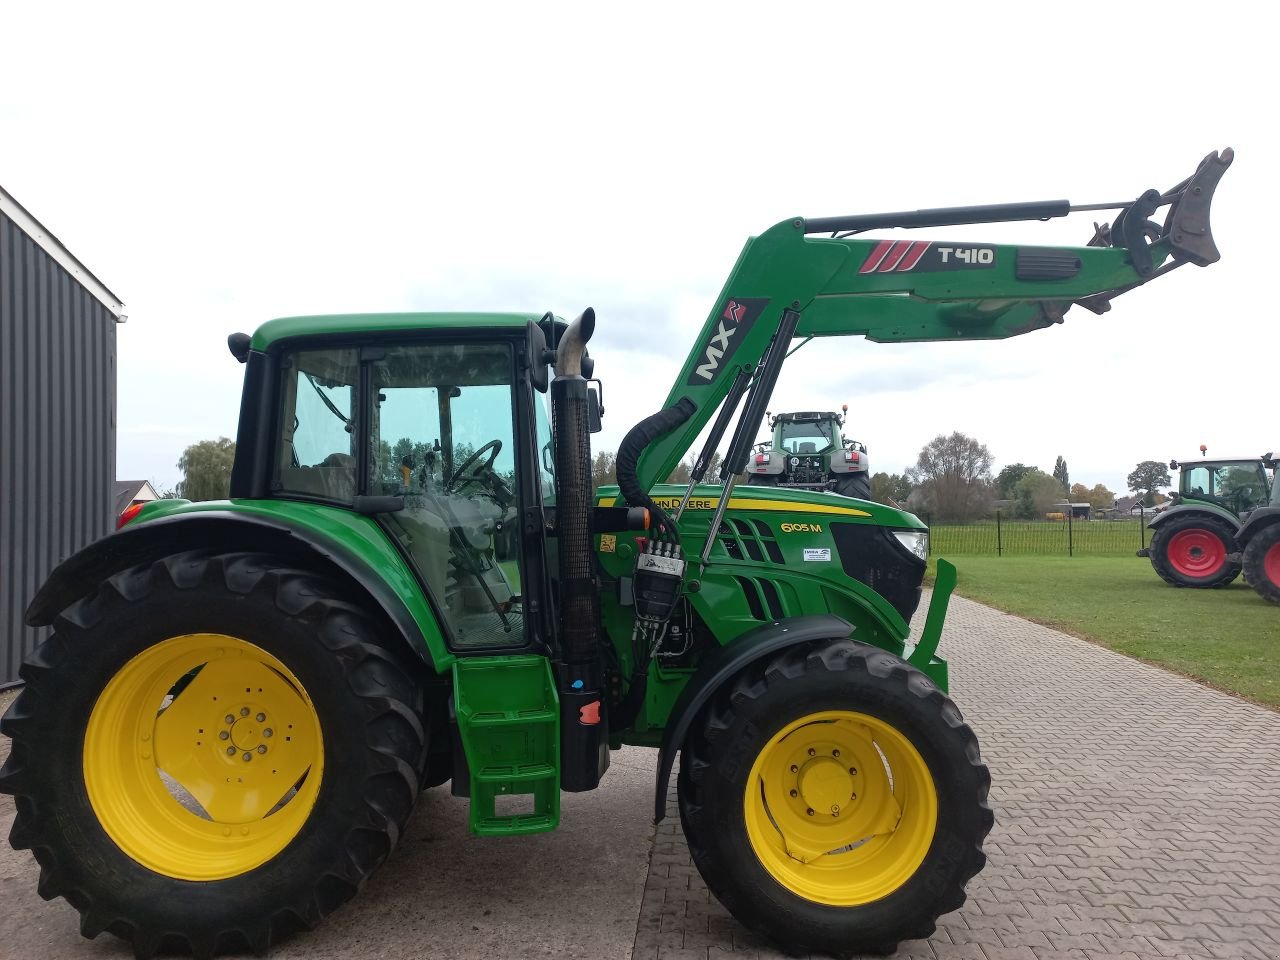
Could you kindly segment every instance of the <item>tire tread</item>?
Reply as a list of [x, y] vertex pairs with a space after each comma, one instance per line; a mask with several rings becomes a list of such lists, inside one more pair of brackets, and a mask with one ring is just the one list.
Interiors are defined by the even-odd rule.
[[[113, 574], [93, 593], [61, 612], [55, 620], [55, 633], [37, 647], [20, 670], [26, 686], [0, 723], [0, 730], [13, 739], [11, 753], [0, 771], [0, 792], [15, 794], [17, 810], [9, 841], [17, 849], [32, 849], [41, 867], [37, 893], [46, 900], [61, 896], [81, 913], [81, 933], [92, 939], [104, 930], [131, 942], [139, 959], [175, 949], [202, 958], [229, 951], [266, 951], [273, 943], [300, 928], [310, 928], [352, 896], [395, 847], [417, 797], [426, 748], [419, 685], [388, 649], [378, 643], [378, 622], [342, 596], [337, 587], [309, 570], [283, 565], [267, 554], [192, 551], [176, 554]], [[342, 875], [327, 870], [294, 900], [271, 905], [254, 919], [230, 918], [216, 927], [181, 932], [153, 927], [144, 916], [120, 916], [77, 881], [58, 859], [65, 855], [58, 824], [42, 799], [50, 788], [24, 764], [28, 752], [39, 753], [43, 717], [49, 713], [42, 694], [66, 661], [71, 645], [112, 611], [155, 601], [202, 588], [225, 589], [233, 603], [260, 593], [283, 616], [311, 624], [320, 643], [315, 651], [343, 660], [349, 691], [364, 704], [365, 745], [374, 760], [362, 788], [367, 815], [334, 842], [341, 847]]]

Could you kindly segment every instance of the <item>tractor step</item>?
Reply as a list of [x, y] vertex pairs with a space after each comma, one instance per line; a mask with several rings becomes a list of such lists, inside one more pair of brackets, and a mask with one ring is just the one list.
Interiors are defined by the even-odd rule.
[[454, 664], [454, 710], [470, 773], [470, 830], [477, 835], [512, 835], [544, 832], [556, 828], [559, 818], [559, 707], [549, 661], [538, 656], [465, 657]]

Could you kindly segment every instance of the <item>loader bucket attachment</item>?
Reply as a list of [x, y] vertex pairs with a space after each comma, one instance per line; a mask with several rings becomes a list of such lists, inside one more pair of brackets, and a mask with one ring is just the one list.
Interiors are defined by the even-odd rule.
[[1166, 223], [1165, 234], [1170, 238], [1175, 255], [1198, 266], [1206, 266], [1218, 261], [1220, 256], [1211, 232], [1210, 210], [1214, 193], [1223, 174], [1233, 161], [1234, 153], [1229, 147], [1220, 153], [1211, 153], [1202, 160], [1194, 175], [1170, 193], [1176, 193]]

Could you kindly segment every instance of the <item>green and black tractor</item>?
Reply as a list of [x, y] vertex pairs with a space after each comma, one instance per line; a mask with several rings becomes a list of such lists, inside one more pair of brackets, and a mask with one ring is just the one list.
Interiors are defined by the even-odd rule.
[[865, 444], [843, 437], [841, 431], [847, 416], [847, 405], [843, 405], [841, 414], [830, 412], [799, 412], [774, 415], [766, 413], [772, 433], [771, 439], [757, 445], [747, 464], [747, 485], [781, 487], [793, 489], [829, 490], [841, 495], [865, 500], [870, 498], [869, 463]]
[[[795, 952], [891, 951], [901, 939], [928, 937], [938, 916], [961, 906], [993, 820], [978, 742], [948, 694], [948, 665], [937, 654], [956, 571], [941, 560], [921, 630], [908, 627], [922, 594], [928, 530], [913, 514], [820, 491], [736, 486], [785, 357], [811, 338], [859, 335], [874, 341], [998, 340], [1058, 324], [1073, 303], [1101, 313], [1116, 296], [1180, 265], [1219, 259], [1208, 226], [1210, 199], [1233, 154], [1210, 154], [1183, 184], [1121, 205], [1114, 225], [1080, 248], [862, 238], [863, 231], [1057, 217], [1078, 209], [1063, 201], [784, 221], [747, 242], [661, 410], [632, 427], [617, 453], [618, 486], [592, 493], [590, 437], [603, 409], [587, 344], [597, 323], [591, 309], [569, 324], [550, 314], [376, 314], [279, 318], [229, 340], [245, 371], [231, 499], [218, 502], [153, 501], [131, 515], [117, 532], [62, 562], [30, 603], [27, 622], [53, 630], [21, 668], [25, 687], [2, 721], [13, 748], [0, 773], [0, 789], [17, 797], [11, 844], [33, 851], [41, 867], [40, 895], [67, 899], [89, 938], [106, 931], [130, 941], [140, 958], [162, 951], [264, 950], [286, 933], [313, 926], [354, 894], [397, 844], [421, 790], [451, 782], [479, 836], [530, 834], [557, 827], [562, 792], [596, 790], [623, 744], [657, 748], [652, 815], [661, 820], [676, 761], [680, 819], [696, 865], [712, 891], [744, 925]], [[659, 485], [709, 425], [688, 486]], [[727, 436], [718, 484], [704, 474]], [[1147, 220], [1167, 206], [1163, 227]]]
[[1170, 461], [1170, 468], [1180, 473], [1178, 489], [1169, 508], [1157, 514], [1148, 525], [1153, 531], [1150, 546], [1138, 553], [1148, 557], [1160, 578], [1177, 587], [1218, 588], [1232, 583], [1243, 571], [1246, 581], [1264, 598], [1280, 604], [1280, 471], [1271, 452], [1255, 459]]

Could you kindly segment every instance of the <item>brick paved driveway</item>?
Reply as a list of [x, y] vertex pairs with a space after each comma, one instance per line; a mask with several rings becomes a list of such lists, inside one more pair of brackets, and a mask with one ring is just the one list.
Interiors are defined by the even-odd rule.
[[[946, 960], [1132, 960], [1143, 958], [1280, 960], [1280, 715], [1049, 630], [956, 598], [944, 643], [957, 700], [979, 735], [992, 775], [997, 824], [987, 843], [990, 865], [970, 886], [970, 900], [960, 912], [945, 916], [933, 940], [905, 944], [897, 956]], [[464, 805], [439, 788], [424, 796], [396, 853], [357, 899], [312, 933], [294, 937], [271, 955], [278, 958], [377, 957], [387, 960], [542, 958], [693, 960], [781, 957], [746, 933], [711, 899], [692, 867], [674, 813], [659, 828], [649, 855], [653, 752], [629, 749], [618, 755], [601, 791], [565, 797], [565, 823], [553, 834], [496, 841], [468, 837]], [[38, 900], [33, 861], [0, 843], [0, 960], [123, 959], [132, 953], [110, 936], [81, 941], [69, 906]], [[0, 797], [0, 834], [7, 834], [13, 813], [12, 798]]]
[[[1269, 960], [1280, 958], [1280, 715], [1029, 622], [957, 597], [953, 602], [942, 651], [952, 664], [952, 692], [980, 739], [992, 776], [996, 825], [987, 842], [989, 865], [969, 886], [969, 900], [959, 912], [945, 916], [932, 940], [904, 944], [896, 956], [956, 960], [1127, 960], [1154, 958]], [[633, 951], [634, 960], [719, 960], [734, 957], [781, 957], [738, 926], [709, 894], [692, 866], [678, 825], [673, 792], [668, 819], [659, 827]]]

